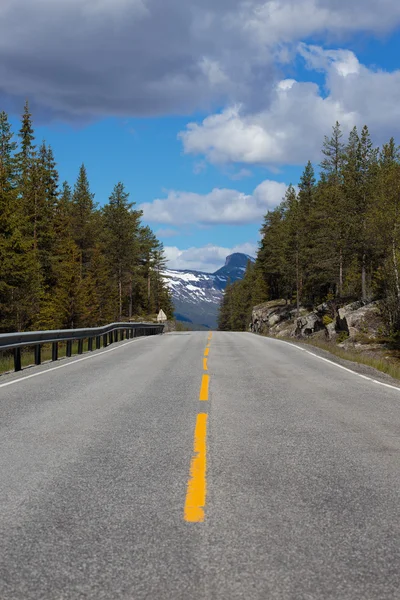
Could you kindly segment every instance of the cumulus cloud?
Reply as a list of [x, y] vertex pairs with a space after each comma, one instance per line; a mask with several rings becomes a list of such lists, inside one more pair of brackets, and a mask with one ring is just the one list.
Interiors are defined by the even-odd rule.
[[356, 125], [360, 126], [367, 123], [378, 142], [386, 141], [387, 137], [396, 132], [400, 135], [400, 115], [398, 99], [400, 95], [400, 71], [388, 72], [370, 69], [360, 63], [353, 52], [346, 50], [326, 50], [320, 47], [300, 44], [298, 50], [309, 68], [322, 71], [325, 75], [324, 91], [314, 83], [286, 79], [276, 83], [271, 101], [263, 110], [248, 114], [239, 104], [226, 108], [222, 112], [208, 116], [202, 123], [189, 123], [185, 131], [179, 134], [186, 153], [203, 154], [212, 163], [279, 164], [303, 164], [307, 159], [318, 160], [323, 136], [329, 133], [333, 124], [338, 120], [346, 132]]
[[168, 263], [168, 268], [172, 269], [195, 270], [212, 273], [221, 268], [224, 264], [227, 256], [235, 252], [240, 252], [255, 257], [257, 250], [257, 244], [249, 242], [244, 244], [238, 245], [232, 248], [223, 247], [210, 244], [202, 247], [192, 247], [188, 249], [182, 250], [176, 247], [168, 246], [164, 248]]
[[245, 194], [237, 190], [216, 188], [207, 194], [202, 195], [197, 193], [181, 191], [170, 191], [165, 199], [157, 199], [150, 203], [141, 204], [139, 208], [143, 211], [146, 221], [171, 225], [197, 224], [202, 225], [214, 225], [219, 224], [236, 225], [254, 223], [258, 223], [268, 210], [278, 205], [284, 196], [287, 188], [286, 184], [269, 180], [265, 180], [257, 187], [252, 194]]
[[314, 34], [335, 36], [359, 31], [382, 32], [394, 29], [400, 22], [400, 3], [396, 0], [335, 0], [185, 0], [35, 0], [0, 0], [0, 99], [4, 107], [20, 106], [25, 97], [29, 97], [36, 112], [47, 118], [53, 116], [69, 119], [88, 119], [111, 115], [145, 115], [187, 113], [198, 108], [209, 110], [228, 102], [239, 103], [249, 111], [259, 110], [261, 102], [267, 102], [276, 82], [276, 59], [282, 60], [286, 50], [284, 45], [291, 45]]
[[179, 233], [179, 231], [175, 229], [169, 228], [159, 228], [155, 233], [155, 235], [159, 238], [169, 238], [177, 236]]

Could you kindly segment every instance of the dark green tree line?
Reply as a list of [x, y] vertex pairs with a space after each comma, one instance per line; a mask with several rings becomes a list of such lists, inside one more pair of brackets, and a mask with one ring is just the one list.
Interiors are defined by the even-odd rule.
[[60, 188], [56, 163], [51, 147], [44, 142], [37, 146], [28, 103], [25, 104], [19, 135], [13, 135], [7, 113], [0, 111], [0, 332], [29, 330], [43, 328], [62, 328], [95, 326], [116, 320], [147, 317], [162, 309], [171, 317], [173, 312], [172, 301], [161, 274], [165, 264], [163, 247], [150, 228], [143, 226], [141, 220], [142, 214], [129, 199], [129, 195], [121, 182], [117, 183], [106, 204], [101, 207], [96, 204], [85, 167], [81, 166], [73, 188], [65, 181]]
[[[378, 299], [390, 333], [400, 332], [400, 153], [393, 139], [381, 148], [375, 148], [366, 125], [360, 132], [355, 127], [350, 133], [346, 143], [339, 123], [335, 124], [331, 136], [324, 139], [318, 181], [310, 161], [306, 166], [296, 189], [291, 185], [280, 205], [266, 214], [261, 229], [261, 240], [254, 269], [263, 281], [262, 301], [282, 299], [298, 307], [302, 305], [311, 308], [328, 299], [335, 300], [338, 305], [353, 300], [369, 301]], [[254, 300], [248, 293], [245, 279], [229, 287], [221, 306], [220, 327], [227, 329], [247, 329]], [[241, 314], [246, 316], [237, 320], [237, 302], [241, 305]]]

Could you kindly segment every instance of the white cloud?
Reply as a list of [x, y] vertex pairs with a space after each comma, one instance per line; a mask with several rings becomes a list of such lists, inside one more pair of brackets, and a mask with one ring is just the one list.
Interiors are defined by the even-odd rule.
[[172, 269], [195, 270], [212, 273], [224, 265], [227, 256], [235, 252], [240, 252], [255, 257], [257, 250], [257, 245], [251, 242], [239, 245], [232, 248], [223, 247], [210, 244], [202, 247], [192, 247], [184, 250], [171, 246], [165, 246], [165, 252], [168, 263], [168, 268]]
[[[330, 69], [345, 78], [349, 75], [355, 74], [359, 74], [361, 70], [361, 66], [353, 51], [340, 49], [334, 50], [326, 50], [319, 46], [309, 45], [302, 43], [298, 45], [298, 52], [304, 59], [309, 69], [319, 70], [328, 72]], [[295, 82], [294, 80], [287, 80]]]
[[[111, 115], [141, 116], [145, 115], [187, 113], [198, 108], [209, 110], [225, 104], [242, 105], [251, 110], [261, 102], [267, 103], [276, 83], [275, 61], [288, 60], [290, 54], [289, 47], [313, 35], [331, 39], [361, 31], [380, 33], [393, 30], [400, 24], [400, 2], [394, 0], [272, 0], [112, 0], [0, 0], [0, 94], [4, 107], [16, 107], [20, 112], [21, 104], [27, 96], [36, 110], [43, 118], [88, 119]], [[261, 137], [254, 122], [251, 137]], [[250, 161], [252, 153], [246, 152]]]
[[158, 239], [159, 238], [169, 238], [177, 236], [179, 233], [176, 229], [168, 228], [159, 228], [155, 233]]
[[381, 32], [391, 30], [400, 19], [400, 7], [397, 0], [381, 0], [377, 2], [373, 0], [318, 0], [271, 0], [260, 2], [244, 2], [241, 14], [244, 28], [261, 44], [276, 44], [284, 42], [291, 42], [297, 39], [303, 39], [317, 33], [327, 33], [342, 37], [346, 34], [358, 31], [366, 31]]
[[257, 187], [252, 194], [245, 194], [236, 190], [215, 188], [209, 193], [204, 195], [191, 192], [179, 191], [170, 191], [166, 199], [157, 199], [150, 203], [140, 204], [139, 209], [143, 210], [146, 221], [174, 225], [192, 224], [203, 225], [212, 225], [221, 224], [236, 225], [252, 223], [258, 223], [268, 210], [278, 205], [284, 196], [287, 188], [286, 184], [274, 181], [266, 180]]
[[372, 70], [361, 64], [353, 52], [346, 50], [325, 50], [320, 47], [300, 44], [298, 50], [309, 68], [320, 70], [325, 74], [325, 89], [321, 90], [315, 83], [297, 82], [293, 79], [280, 81], [275, 86], [270, 103], [264, 108], [256, 112], [245, 111], [243, 105], [234, 105], [204, 119], [202, 123], [189, 123], [185, 131], [179, 134], [186, 153], [203, 154], [209, 161], [217, 164], [234, 163], [278, 165], [285, 164], [302, 164], [309, 159], [319, 161], [323, 136], [330, 133], [332, 125], [338, 120], [342, 125], [344, 131], [348, 131], [355, 125], [367, 124], [379, 144], [395, 133], [400, 134], [400, 71], [389, 72]]
[[239, 180], [252, 176], [252, 172], [248, 169], [243, 168], [239, 170], [227, 175], [233, 180]]

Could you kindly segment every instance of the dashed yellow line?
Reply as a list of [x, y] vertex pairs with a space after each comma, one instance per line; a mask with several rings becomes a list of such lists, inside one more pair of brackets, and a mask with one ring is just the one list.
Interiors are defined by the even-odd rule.
[[[206, 450], [207, 422], [208, 415], [200, 412], [197, 416], [194, 438], [194, 454], [191, 461], [190, 472], [184, 509], [184, 521], [196, 523], [204, 521], [205, 515], [206, 491]], [[203, 373], [199, 397], [199, 401], [208, 401], [209, 397], [209, 384], [210, 378], [207, 373]], [[208, 372], [208, 359], [210, 347], [210, 341], [212, 337], [212, 331], [209, 335], [203, 358], [203, 371]]]
[[208, 401], [209, 389], [209, 379], [210, 379], [208, 374], [203, 374], [202, 378], [202, 382], [201, 384], [199, 400], [202, 401]]
[[207, 421], [208, 415], [204, 413], [200, 413], [197, 417], [194, 440], [194, 455], [191, 462], [190, 477], [188, 484], [184, 512], [184, 519], [188, 522], [204, 522], [204, 511], [206, 500], [206, 447]]

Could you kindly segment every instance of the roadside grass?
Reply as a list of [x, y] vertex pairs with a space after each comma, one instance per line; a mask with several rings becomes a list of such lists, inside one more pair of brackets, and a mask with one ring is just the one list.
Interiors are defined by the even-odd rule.
[[[0, 375], [14, 370], [14, 360], [12, 351], [0, 352]], [[22, 368], [26, 368], [34, 365], [34, 347], [27, 347], [22, 349], [21, 358]], [[52, 353], [52, 348], [51, 344], [43, 344], [41, 351], [41, 359], [43, 363], [51, 361]], [[66, 357], [66, 343], [59, 342], [58, 347], [58, 359]], [[78, 341], [72, 343], [72, 356], [77, 355], [78, 351]], [[83, 345], [83, 353], [88, 352], [88, 340], [85, 338]]]
[[[369, 366], [389, 375], [394, 378], [400, 380], [400, 361], [396, 358], [390, 356], [387, 358], [384, 356], [376, 357], [365, 354], [363, 351], [349, 350], [339, 347], [336, 344], [317, 339], [311, 340], [302, 340], [297, 343], [317, 347], [343, 359], [352, 362]], [[387, 354], [390, 350], [383, 348], [378, 352], [385, 352]], [[286, 342], [290, 340], [293, 344], [293, 339], [287, 338]]]

